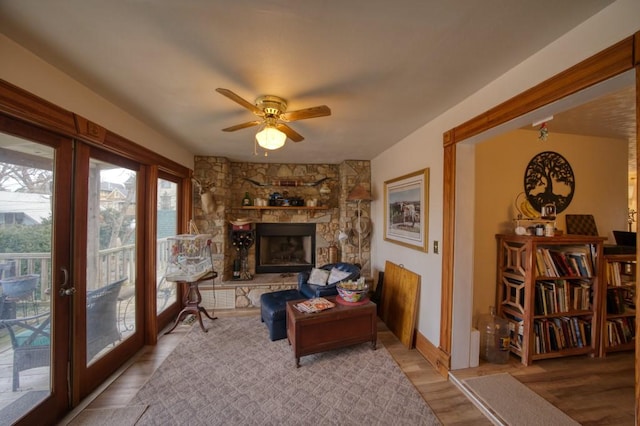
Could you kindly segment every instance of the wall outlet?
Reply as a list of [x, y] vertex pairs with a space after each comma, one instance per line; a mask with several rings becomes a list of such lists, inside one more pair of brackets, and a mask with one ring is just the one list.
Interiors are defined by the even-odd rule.
[[433, 248], [434, 254], [438, 254], [439, 252], [439, 243], [438, 241], [434, 241], [433, 244]]

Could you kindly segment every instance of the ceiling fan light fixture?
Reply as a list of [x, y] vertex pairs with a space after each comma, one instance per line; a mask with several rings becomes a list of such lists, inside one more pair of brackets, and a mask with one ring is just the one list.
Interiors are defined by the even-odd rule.
[[221, 129], [226, 132], [230, 132], [258, 125], [264, 125], [257, 134], [254, 144], [254, 152], [258, 145], [267, 150], [275, 150], [280, 148], [284, 145], [287, 138], [294, 142], [300, 142], [304, 140], [303, 136], [299, 134], [286, 123], [331, 115], [330, 107], [323, 105], [291, 111], [287, 111], [287, 102], [282, 98], [272, 95], [265, 95], [257, 98], [254, 105], [230, 90], [222, 88], [216, 88], [217, 92], [252, 112], [258, 119]]
[[259, 145], [263, 148], [269, 150], [275, 150], [280, 148], [284, 146], [287, 137], [286, 134], [271, 125], [266, 124], [263, 129], [259, 131], [256, 135], [256, 139]]

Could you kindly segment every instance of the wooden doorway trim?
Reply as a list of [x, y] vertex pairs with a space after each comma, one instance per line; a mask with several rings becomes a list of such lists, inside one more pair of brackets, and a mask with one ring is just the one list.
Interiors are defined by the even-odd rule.
[[[636, 72], [636, 129], [640, 133], [639, 119], [640, 115], [640, 31], [589, 58], [508, 100], [499, 105], [444, 133], [443, 138], [444, 153], [443, 190], [443, 256], [442, 261], [440, 350], [450, 356], [452, 347], [452, 326], [454, 270], [455, 259], [454, 254], [455, 228], [456, 144], [532, 111], [635, 68]], [[636, 338], [636, 367], [635, 388], [636, 402], [640, 397], [639, 379], [640, 375], [640, 362], [638, 356], [640, 349], [640, 340]], [[636, 418], [640, 418], [638, 403], [636, 403]], [[636, 299], [640, 304], [640, 297], [637, 292]], [[640, 321], [637, 313], [636, 324]], [[637, 273], [640, 279], [640, 268]]]

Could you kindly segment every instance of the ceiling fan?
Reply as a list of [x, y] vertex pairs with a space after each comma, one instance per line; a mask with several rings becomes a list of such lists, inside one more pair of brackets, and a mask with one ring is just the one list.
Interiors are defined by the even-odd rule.
[[225, 133], [259, 125], [263, 128], [256, 136], [258, 143], [264, 148], [273, 150], [282, 147], [287, 137], [295, 142], [301, 142], [305, 138], [285, 123], [301, 120], [332, 115], [330, 108], [324, 105], [287, 112], [287, 103], [283, 98], [272, 95], [264, 95], [257, 98], [254, 105], [230, 90], [218, 87], [216, 91], [249, 110], [260, 119], [243, 123], [222, 129]]

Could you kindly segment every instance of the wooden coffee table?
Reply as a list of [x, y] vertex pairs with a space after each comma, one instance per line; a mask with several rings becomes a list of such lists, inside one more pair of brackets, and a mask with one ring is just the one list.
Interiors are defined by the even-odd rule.
[[292, 346], [296, 363], [296, 367], [300, 367], [300, 357], [316, 353], [335, 349], [370, 341], [374, 351], [376, 349], [377, 333], [377, 325], [376, 306], [372, 301], [359, 305], [345, 305], [336, 302], [336, 296], [326, 298], [335, 303], [336, 307], [317, 313], [301, 313], [293, 306], [301, 300], [288, 301], [286, 307], [287, 337]]

